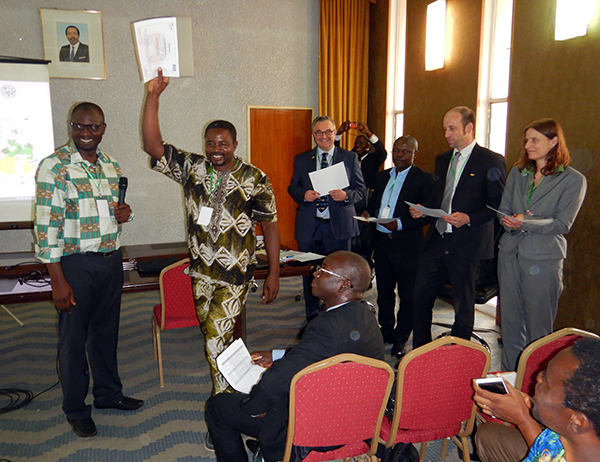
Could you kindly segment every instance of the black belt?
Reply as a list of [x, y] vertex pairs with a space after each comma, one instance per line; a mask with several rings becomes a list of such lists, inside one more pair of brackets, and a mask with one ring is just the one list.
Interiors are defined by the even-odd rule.
[[106, 252], [84, 252], [85, 255], [92, 256], [96, 256], [105, 258], [109, 258], [113, 256], [118, 250], [112, 250], [114, 251]]

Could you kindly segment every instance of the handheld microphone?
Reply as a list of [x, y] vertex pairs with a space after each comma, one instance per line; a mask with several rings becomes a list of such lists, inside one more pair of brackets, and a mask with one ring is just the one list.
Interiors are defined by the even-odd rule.
[[120, 205], [124, 204], [125, 200], [126, 191], [128, 186], [128, 181], [127, 177], [121, 177], [119, 180], [119, 190], [118, 205]]

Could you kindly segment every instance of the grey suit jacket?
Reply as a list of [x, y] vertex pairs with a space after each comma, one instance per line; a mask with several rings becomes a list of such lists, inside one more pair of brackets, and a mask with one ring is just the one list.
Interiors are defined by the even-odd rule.
[[[335, 146], [333, 158], [333, 164], [344, 162], [350, 186], [344, 189], [348, 196], [347, 201], [336, 201], [329, 199], [329, 207], [332, 231], [335, 238], [341, 240], [351, 238], [359, 234], [358, 222], [352, 217], [357, 214], [354, 205], [366, 195], [366, 188], [356, 153]], [[294, 172], [288, 192], [298, 204], [296, 224], [296, 241], [310, 241], [317, 224], [316, 211], [316, 201], [308, 202], [304, 200], [305, 191], [313, 189], [309, 176], [309, 172], [316, 171], [317, 148], [297, 155], [294, 161]]]
[[508, 232], [504, 233], [499, 244], [499, 251], [504, 252], [518, 252], [522, 257], [536, 260], [545, 259], [556, 259], [567, 258], [567, 242], [563, 234], [568, 233], [575, 220], [583, 202], [587, 187], [586, 178], [576, 170], [567, 166], [562, 173], [544, 177], [531, 196], [531, 203], [527, 205], [530, 175], [514, 167], [509, 174], [499, 210], [508, 215], [525, 213], [528, 209], [535, 218], [552, 218], [552, 223], [540, 226], [531, 224], [524, 224], [516, 230], [504, 227]]

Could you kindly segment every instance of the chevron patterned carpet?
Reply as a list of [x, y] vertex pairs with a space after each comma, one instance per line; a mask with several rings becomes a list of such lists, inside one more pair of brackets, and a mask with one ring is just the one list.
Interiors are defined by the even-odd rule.
[[[165, 388], [159, 388], [158, 370], [152, 354], [151, 312], [159, 297], [158, 291], [123, 295], [119, 350], [119, 369], [126, 395], [144, 399], [146, 403], [141, 410], [130, 413], [114, 410], [93, 410], [93, 417], [98, 429], [98, 436], [86, 439], [79, 438], [72, 431], [61, 410], [62, 394], [59, 385], [37, 397], [24, 408], [0, 415], [0, 460], [38, 462], [162, 462], [215, 461], [214, 453], [207, 452], [203, 445], [203, 435], [206, 430], [204, 419], [204, 404], [210, 394], [211, 387], [208, 367], [204, 357], [202, 335], [197, 327], [166, 331], [162, 335]], [[26, 325], [21, 327], [1, 309], [0, 314], [0, 389], [15, 388], [29, 390], [35, 394], [57, 383], [56, 360], [56, 312], [49, 302], [9, 305], [10, 310]], [[274, 303], [267, 305], [260, 304], [260, 291], [250, 294], [248, 305], [248, 349], [253, 350], [288, 346], [293, 339], [304, 319], [304, 304], [293, 299], [302, 286], [300, 277], [282, 280], [280, 294]], [[452, 322], [453, 311], [447, 307], [435, 310], [435, 321]], [[439, 442], [428, 445], [427, 460], [439, 460]], [[454, 445], [450, 445], [446, 462], [459, 461]], [[366, 299], [375, 304], [376, 290], [369, 290]], [[487, 341], [495, 346], [497, 336], [489, 333]], [[8, 405], [7, 397], [0, 397], [0, 407]], [[493, 325], [493, 319], [486, 319], [486, 323]]]

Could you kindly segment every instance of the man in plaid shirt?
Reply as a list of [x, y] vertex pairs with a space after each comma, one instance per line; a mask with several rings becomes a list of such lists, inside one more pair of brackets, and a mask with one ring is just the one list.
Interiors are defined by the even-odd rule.
[[119, 164], [98, 148], [106, 128], [103, 112], [99, 106], [88, 102], [78, 104], [72, 111], [70, 123], [71, 142], [40, 162], [36, 175], [36, 194], [35, 217], [36, 257], [46, 265], [52, 281], [52, 299], [59, 313], [59, 364], [63, 393], [63, 410], [75, 433], [81, 437], [90, 437], [98, 434], [91, 416], [91, 406], [85, 404], [89, 386], [89, 368], [93, 376], [94, 407], [99, 408], [114, 408], [127, 411], [139, 409], [144, 401], [124, 396], [117, 368], [117, 348], [121, 295], [123, 283], [122, 256], [120, 245], [121, 224], [134, 219], [129, 204], [117, 204], [121, 171]]

